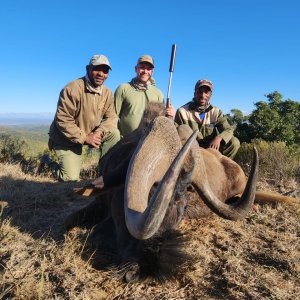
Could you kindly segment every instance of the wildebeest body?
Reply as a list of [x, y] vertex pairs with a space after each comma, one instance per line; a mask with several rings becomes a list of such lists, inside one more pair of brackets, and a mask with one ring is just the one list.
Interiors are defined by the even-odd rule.
[[[184, 125], [177, 130], [171, 119], [159, 116], [156, 110], [150, 110], [151, 117], [143, 119], [141, 126], [134, 132], [123, 139], [108, 152], [101, 165], [101, 173], [104, 183], [104, 188], [90, 205], [74, 214], [65, 221], [68, 229], [79, 224], [98, 223], [96, 233], [112, 240], [112, 244], [117, 246], [120, 262], [124, 263], [129, 262], [133, 263], [134, 268], [126, 271], [125, 278], [129, 280], [139, 278], [145, 268], [142, 261], [147, 261], [145, 252], [156, 258], [156, 263], [146, 263], [148, 269], [152, 266], [164, 266], [167, 271], [158, 274], [171, 274], [170, 269], [175, 268], [184, 262], [185, 255], [179, 245], [184, 239], [173, 233], [177, 226], [183, 218], [197, 218], [207, 216], [213, 211], [223, 217], [233, 219], [241, 218], [246, 215], [254, 200], [257, 162], [254, 163], [252, 174], [250, 174], [247, 188], [245, 189], [247, 180], [242, 170], [236, 163], [222, 155], [218, 151], [203, 149], [199, 147], [190, 128]], [[164, 243], [169, 243], [163, 237], [168, 235], [173, 237], [176, 243], [170, 243], [166, 252], [171, 255], [163, 255]], [[233, 205], [224, 203], [237, 195], [244, 193]], [[160, 264], [158, 259], [162, 257], [170, 259], [171, 264]], [[107, 229], [111, 234], [107, 235]]]

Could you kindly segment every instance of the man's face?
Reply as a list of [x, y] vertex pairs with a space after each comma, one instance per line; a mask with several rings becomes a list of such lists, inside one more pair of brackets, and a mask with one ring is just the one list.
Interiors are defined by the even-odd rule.
[[88, 66], [88, 75], [90, 80], [95, 87], [97, 87], [101, 86], [108, 77], [109, 71], [109, 67], [105, 65], [100, 65], [98, 66]]
[[151, 64], [144, 62], [140, 63], [135, 67], [135, 69], [137, 76], [138, 80], [144, 83], [146, 83], [150, 78], [153, 74], [153, 68]]
[[195, 93], [195, 99], [196, 99], [199, 106], [206, 106], [208, 104], [212, 94], [211, 89], [207, 86], [202, 86], [196, 90]]

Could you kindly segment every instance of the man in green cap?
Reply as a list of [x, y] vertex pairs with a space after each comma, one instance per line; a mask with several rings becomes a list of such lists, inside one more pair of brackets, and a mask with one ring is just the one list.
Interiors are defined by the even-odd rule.
[[206, 148], [212, 148], [218, 150], [224, 155], [232, 159], [234, 158], [240, 146], [239, 140], [233, 136], [233, 128], [229, 123], [227, 118], [219, 108], [210, 104], [210, 100], [213, 90], [213, 83], [209, 80], [203, 79], [196, 82], [193, 100], [178, 109], [175, 116], [175, 122], [177, 125], [186, 124], [190, 126], [193, 130], [199, 130], [197, 140], [200, 146]]
[[64, 87], [60, 94], [54, 119], [50, 127], [49, 136], [49, 148], [54, 150], [58, 158], [60, 166], [59, 180], [64, 181], [71, 181], [78, 180], [82, 164], [82, 146], [87, 145], [100, 150], [100, 159], [104, 156], [111, 147], [118, 142], [120, 138], [120, 134], [117, 128], [117, 117], [114, 106], [114, 99], [112, 91], [105, 86], [103, 84], [108, 77], [111, 66], [106, 56], [102, 55], [94, 55], [90, 60], [86, 68], [86, 75], [73, 81]]
[[[135, 68], [136, 76], [130, 82], [121, 84], [115, 91], [115, 102], [116, 112], [119, 118], [119, 129], [122, 136], [126, 135], [138, 128], [146, 107], [147, 103], [151, 102], [164, 103], [163, 95], [162, 91], [155, 86], [155, 82], [153, 78], [154, 66], [154, 59], [149, 55], [142, 55], [138, 60]], [[175, 117], [175, 109], [171, 106], [166, 109], [166, 116]]]

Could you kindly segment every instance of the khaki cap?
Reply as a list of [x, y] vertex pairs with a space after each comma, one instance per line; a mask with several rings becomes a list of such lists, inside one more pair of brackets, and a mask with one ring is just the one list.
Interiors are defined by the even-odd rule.
[[203, 80], [198, 80], [196, 83], [195, 87], [195, 91], [199, 89], [202, 86], [208, 86], [212, 92], [213, 90], [213, 85], [211, 81], [210, 80], [202, 79]]
[[90, 60], [89, 65], [97, 66], [100, 65], [107, 65], [111, 71], [112, 69], [110, 65], [109, 61], [107, 57], [103, 55], [93, 55], [91, 59]]
[[140, 57], [139, 58], [137, 62], [137, 65], [141, 63], [146, 62], [152, 65], [153, 69], [154, 67], [154, 62], [153, 58], [149, 55], [143, 55]]

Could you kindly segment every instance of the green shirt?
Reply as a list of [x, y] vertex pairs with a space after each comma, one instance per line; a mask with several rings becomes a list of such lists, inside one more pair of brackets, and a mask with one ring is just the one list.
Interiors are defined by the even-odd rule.
[[132, 84], [128, 83], [124, 83], [117, 88], [115, 92], [115, 102], [116, 112], [119, 118], [119, 129], [122, 136], [126, 135], [137, 129], [143, 116], [146, 105], [149, 102], [157, 102], [164, 103], [163, 94], [160, 89], [153, 85], [150, 85], [147, 90], [140, 90], [135, 88]]

